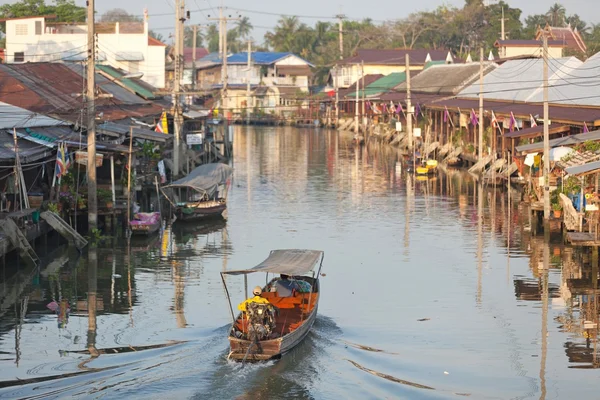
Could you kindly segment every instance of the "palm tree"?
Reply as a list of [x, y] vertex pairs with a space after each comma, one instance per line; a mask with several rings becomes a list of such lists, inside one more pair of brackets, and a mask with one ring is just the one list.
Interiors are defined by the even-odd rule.
[[278, 23], [273, 32], [268, 32], [265, 35], [265, 39], [268, 45], [276, 51], [293, 51], [294, 46], [295, 36], [299, 30], [303, 28], [305, 24], [301, 24], [298, 18], [294, 16], [290, 17], [284, 17], [279, 20]]
[[219, 31], [216, 25], [210, 25], [205, 36], [206, 42], [208, 46], [209, 52], [215, 52], [219, 51]]
[[250, 21], [248, 17], [245, 16], [243, 17], [237, 21], [236, 25], [237, 35], [240, 39], [247, 39], [250, 35], [253, 29], [253, 26]]
[[566, 10], [565, 7], [558, 3], [553, 4], [546, 14], [546, 16], [551, 26], [557, 27], [561, 27], [565, 25]]

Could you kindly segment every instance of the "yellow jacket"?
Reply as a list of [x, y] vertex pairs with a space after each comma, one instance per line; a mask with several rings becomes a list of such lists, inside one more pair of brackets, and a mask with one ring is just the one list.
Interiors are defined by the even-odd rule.
[[266, 299], [262, 297], [258, 296], [254, 296], [254, 297], [248, 299], [238, 305], [238, 309], [242, 311], [246, 311], [247, 309], [247, 305], [254, 302], [257, 303], [266, 304], [270, 304], [270, 302]]

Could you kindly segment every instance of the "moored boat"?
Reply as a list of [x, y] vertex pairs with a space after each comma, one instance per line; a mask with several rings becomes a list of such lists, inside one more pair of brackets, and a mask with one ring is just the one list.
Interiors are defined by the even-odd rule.
[[[323, 251], [290, 249], [292, 250], [273, 250], [265, 260], [251, 269], [220, 272], [230, 305], [233, 323], [228, 335], [230, 346], [229, 359], [241, 361], [259, 361], [279, 358], [300, 343], [309, 332], [316, 318], [320, 293], [319, 277], [324, 255]], [[268, 300], [269, 304], [259, 303], [248, 303], [247, 309], [235, 316], [225, 281], [225, 275], [246, 275], [258, 272], [267, 274], [267, 284], [260, 295], [264, 299]], [[283, 274], [291, 276], [299, 289], [288, 295], [275, 290], [280, 278], [274, 277], [269, 281], [269, 274]], [[274, 313], [271, 306], [277, 307]]]
[[184, 221], [221, 217], [227, 207], [226, 200], [233, 169], [226, 164], [218, 163], [211, 163], [202, 165], [193, 170], [185, 177], [163, 187], [162, 190], [174, 209], [177, 220]]
[[161, 216], [160, 212], [142, 213], [134, 213], [133, 219], [129, 223], [130, 228], [133, 235], [149, 235], [155, 232], [160, 228], [161, 224]]

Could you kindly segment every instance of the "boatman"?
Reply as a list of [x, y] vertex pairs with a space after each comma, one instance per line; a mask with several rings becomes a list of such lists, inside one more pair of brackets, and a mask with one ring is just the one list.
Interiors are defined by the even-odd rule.
[[245, 312], [247, 309], [248, 304], [253, 303], [255, 303], [271, 305], [269, 301], [261, 296], [262, 292], [262, 290], [260, 286], [256, 286], [253, 290], [254, 297], [248, 299], [238, 305], [238, 309]]

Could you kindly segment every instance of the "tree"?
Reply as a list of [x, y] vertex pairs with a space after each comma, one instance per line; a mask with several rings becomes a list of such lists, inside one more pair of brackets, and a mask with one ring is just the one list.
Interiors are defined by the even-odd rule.
[[164, 37], [162, 34], [158, 33], [153, 30], [149, 30], [148, 34], [149, 36], [154, 38], [158, 40], [159, 41], [164, 43]]
[[205, 38], [208, 48], [209, 52], [217, 52], [219, 49], [219, 31], [216, 25], [209, 25]]
[[237, 32], [237, 36], [241, 39], [248, 39], [253, 29], [253, 26], [250, 21], [248, 17], [244, 16], [245, 17], [241, 17], [236, 23], [236, 27], [235, 29]]
[[[189, 26], [185, 26], [184, 35], [184, 47], [193, 47], [193, 27]], [[202, 47], [203, 45], [204, 35], [203, 37], [202, 31], [200, 27], [198, 27], [196, 31], [196, 46], [198, 47]]]
[[554, 3], [556, 4], [552, 5], [546, 14], [547, 19], [551, 26], [556, 27], [561, 27], [565, 26], [566, 15], [566, 11], [565, 7], [558, 3]]
[[[83, 22], [86, 18], [86, 8], [82, 7], [76, 6], [74, 0], [55, 0], [50, 4], [46, 4], [44, 0], [23, 0], [10, 4], [5, 4], [0, 7], [0, 18], [14, 18], [56, 14], [56, 22]], [[5, 24], [1, 24], [0, 31], [5, 33]]]
[[100, 16], [98, 22], [108, 23], [115, 22], [142, 22], [143, 20], [141, 16], [134, 15], [130, 14], [125, 10], [120, 8], [115, 8], [105, 12], [104, 14]]
[[533, 15], [526, 17], [525, 21], [525, 25], [523, 31], [523, 38], [528, 39], [534, 39], [536, 36], [538, 28], [543, 28], [548, 22], [548, 17], [544, 14], [536, 14], [538, 15]]
[[566, 18], [566, 22], [574, 29], [576, 29], [583, 35], [589, 32], [591, 28], [587, 26], [587, 23], [581, 19], [578, 15], [579, 14], [574, 14], [567, 17]]

